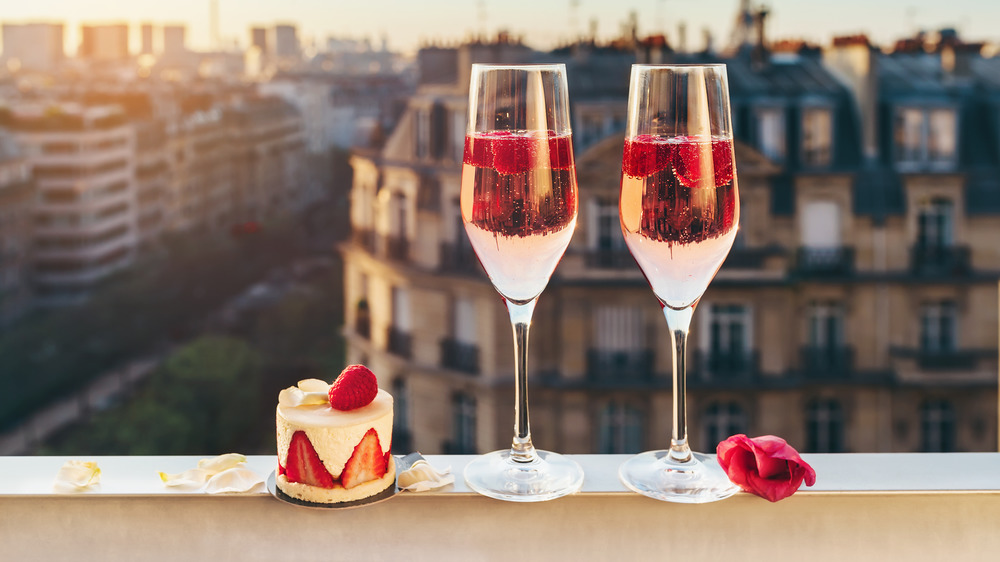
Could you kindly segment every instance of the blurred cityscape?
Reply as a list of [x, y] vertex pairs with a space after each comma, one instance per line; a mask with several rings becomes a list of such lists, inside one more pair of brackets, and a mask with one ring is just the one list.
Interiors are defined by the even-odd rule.
[[278, 390], [308, 376], [332, 380], [346, 363], [367, 363], [396, 400], [394, 450], [475, 454], [507, 446], [512, 432], [513, 348], [507, 313], [471, 251], [458, 208], [471, 62], [562, 62], [567, 65], [580, 199], [578, 231], [535, 312], [529, 364], [535, 445], [568, 453], [626, 453], [666, 446], [671, 436], [671, 363], [669, 335], [655, 299], [624, 246], [616, 216], [630, 64], [726, 62], [728, 70], [742, 212], [738, 243], [698, 308], [691, 336], [688, 421], [695, 448], [709, 451], [731, 433], [777, 434], [805, 452], [997, 450], [998, 304], [1000, 213], [1000, 57], [997, 45], [968, 41], [952, 29], [938, 29], [877, 46], [864, 35], [839, 36], [828, 45], [768, 37], [768, 10], [734, 0], [732, 36], [689, 48], [683, 23], [671, 34], [640, 35], [638, 15], [622, 13], [621, 37], [604, 42], [591, 33], [543, 53], [509, 32], [425, 45], [411, 58], [369, 41], [333, 38], [303, 49], [295, 24], [275, 23], [248, 29], [245, 49], [190, 50], [185, 26], [142, 23], [138, 53], [130, 49], [128, 23], [83, 24], [75, 56], [67, 57], [63, 23], [3, 23], [0, 62], [0, 454], [144, 454], [273, 453], [273, 410]]

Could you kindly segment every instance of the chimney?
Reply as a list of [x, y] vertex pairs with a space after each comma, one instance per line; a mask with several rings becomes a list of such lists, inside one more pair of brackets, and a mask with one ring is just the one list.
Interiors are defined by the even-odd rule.
[[822, 55], [824, 66], [845, 85], [851, 94], [858, 108], [862, 135], [862, 154], [865, 160], [871, 162], [877, 160], [878, 152], [877, 120], [878, 88], [878, 54], [866, 35], [834, 37], [832, 46], [824, 50]]

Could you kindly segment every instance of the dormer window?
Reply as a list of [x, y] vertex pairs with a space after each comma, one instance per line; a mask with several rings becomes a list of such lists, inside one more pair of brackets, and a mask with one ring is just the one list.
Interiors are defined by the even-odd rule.
[[769, 159], [776, 162], [784, 161], [786, 153], [786, 127], [783, 107], [764, 107], [756, 109], [757, 123], [757, 132], [756, 139], [758, 149]]
[[802, 161], [804, 166], [816, 168], [830, 166], [832, 159], [832, 138], [833, 134], [832, 113], [830, 108], [814, 107], [804, 109], [802, 113]]
[[414, 154], [417, 159], [423, 159], [428, 156], [430, 144], [430, 133], [429, 112], [424, 109], [417, 109], [414, 115]]
[[897, 110], [895, 127], [896, 161], [900, 169], [952, 169], [957, 162], [957, 125], [955, 109], [951, 108], [902, 107]]

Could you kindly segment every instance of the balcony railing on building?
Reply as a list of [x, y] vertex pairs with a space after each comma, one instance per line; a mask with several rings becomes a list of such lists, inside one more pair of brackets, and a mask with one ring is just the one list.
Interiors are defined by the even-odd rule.
[[387, 350], [392, 353], [401, 357], [408, 358], [412, 357], [412, 340], [411, 335], [408, 331], [404, 331], [394, 326], [389, 326], [387, 333]]
[[622, 350], [616, 351], [591, 348], [587, 353], [587, 377], [592, 382], [614, 382], [618, 383], [639, 382], [649, 382], [653, 377], [654, 354], [652, 350]]
[[481, 268], [479, 264], [478, 259], [474, 251], [469, 245], [451, 242], [445, 242], [440, 244], [440, 254], [439, 269], [444, 272], [468, 274], [476, 274], [481, 273]]
[[724, 269], [759, 269], [763, 268], [765, 262], [768, 257], [780, 251], [773, 248], [745, 247], [736, 247], [734, 246], [728, 255], [723, 265]]
[[371, 253], [375, 252], [375, 242], [374, 232], [369, 229], [359, 229], [355, 228], [352, 233], [352, 238], [354, 243]]
[[693, 354], [693, 361], [689, 370], [689, 382], [695, 385], [710, 386], [743, 385], [753, 383], [757, 378], [759, 371], [759, 355], [757, 351], [749, 350], [742, 351], [722, 350], [700, 351]]
[[405, 261], [409, 259], [409, 240], [403, 235], [390, 235], [385, 238], [385, 254], [387, 258], [400, 261]]
[[892, 357], [908, 359], [914, 359], [920, 369], [930, 371], [967, 371], [975, 369], [981, 360], [996, 357], [997, 349], [932, 349], [892, 347], [889, 352]]
[[465, 373], [474, 375], [479, 374], [479, 350], [477, 345], [462, 342], [449, 338], [441, 341], [441, 366]]
[[818, 248], [802, 247], [797, 250], [796, 254], [795, 271], [798, 275], [807, 276], [848, 276], [853, 273], [855, 255], [854, 248], [841, 246], [829, 248]]
[[800, 349], [802, 375], [807, 379], [828, 381], [833, 380], [844, 380], [852, 377], [854, 358], [854, 351], [852, 346], [839, 345], [835, 346], [805, 346]]
[[971, 270], [970, 251], [969, 246], [922, 245], [918, 244], [911, 249], [911, 266], [913, 273], [923, 275], [936, 275], [947, 276], [968, 274]]

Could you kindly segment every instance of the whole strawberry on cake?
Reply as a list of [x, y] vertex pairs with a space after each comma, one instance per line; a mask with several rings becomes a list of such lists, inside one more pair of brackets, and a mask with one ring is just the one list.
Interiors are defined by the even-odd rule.
[[344, 370], [332, 385], [317, 379], [304, 380], [280, 392], [276, 415], [278, 466], [275, 486], [287, 496], [308, 502], [328, 504], [356, 501], [376, 495], [395, 484], [395, 462], [390, 452], [393, 415], [393, 397], [377, 387], [377, 378], [368, 368], [361, 365], [351, 365]]

